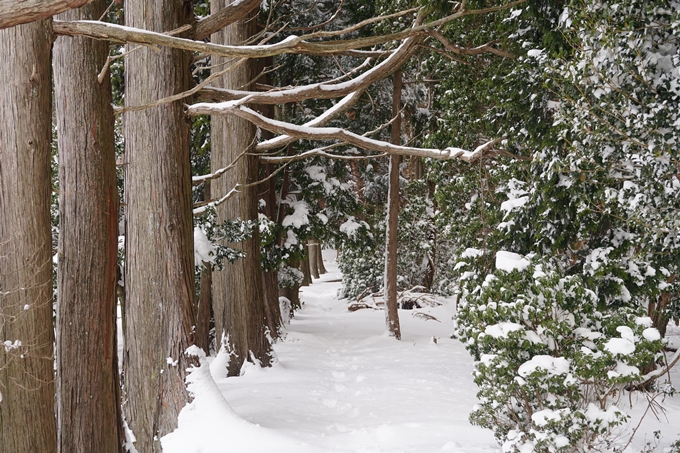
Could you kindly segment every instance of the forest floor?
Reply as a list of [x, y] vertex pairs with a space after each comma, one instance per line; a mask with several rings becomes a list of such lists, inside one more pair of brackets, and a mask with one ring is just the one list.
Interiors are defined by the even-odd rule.
[[[281, 453], [323, 453], [327, 452], [388, 453], [493, 453], [500, 450], [491, 432], [469, 424], [468, 415], [476, 400], [477, 389], [472, 380], [473, 361], [460, 342], [451, 339], [453, 303], [416, 310], [432, 315], [437, 320], [414, 317], [412, 310], [400, 310], [402, 341], [396, 341], [385, 334], [384, 312], [370, 309], [348, 312], [347, 301], [337, 297], [341, 276], [335, 264], [335, 251], [324, 251], [324, 261], [328, 272], [302, 291], [303, 307], [286, 327], [286, 338], [274, 345], [278, 363], [265, 369], [252, 365], [245, 366], [239, 378], [223, 378], [221, 358], [209, 358], [188, 378], [195, 400], [180, 414], [179, 429], [161, 439], [166, 453]], [[647, 413], [628, 451], [640, 451], [649, 441], [661, 452], [680, 436], [680, 395], [662, 401], [666, 413]], [[634, 430], [648, 405], [644, 397], [621, 401], [619, 407], [633, 415], [623, 434]], [[680, 374], [676, 368], [672, 376], [676, 387], [680, 387]], [[660, 431], [660, 441], [655, 441], [654, 431]], [[671, 333], [680, 337], [680, 331], [673, 329]]]

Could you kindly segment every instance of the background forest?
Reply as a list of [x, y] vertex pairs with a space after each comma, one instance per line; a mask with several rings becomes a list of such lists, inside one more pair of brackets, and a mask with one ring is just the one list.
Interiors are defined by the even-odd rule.
[[[662, 379], [680, 359], [676, 344], [665, 339], [668, 326], [680, 318], [677, 275], [680, 261], [680, 110], [680, 2], [673, 0], [545, 0], [393, 1], [337, 0], [85, 1], [52, 0], [44, 2], [4, 2], [0, 7], [0, 333], [0, 443], [7, 452], [162, 451], [160, 438], [176, 429], [178, 415], [191, 399], [184, 380], [208, 355], [225, 354], [224, 376], [239, 376], [244, 366], [271, 366], [273, 344], [285, 340], [285, 322], [300, 308], [299, 289], [324, 273], [321, 249], [335, 249], [349, 310], [384, 309], [389, 336], [401, 339], [398, 311], [435, 303], [441, 296], [455, 300], [454, 334], [474, 358], [478, 401], [470, 422], [492, 430], [504, 453], [613, 451], [612, 437], [629, 416], [616, 405], [630, 394], [674, 395], [675, 387]], [[118, 357], [117, 317], [122, 318], [122, 357]]]

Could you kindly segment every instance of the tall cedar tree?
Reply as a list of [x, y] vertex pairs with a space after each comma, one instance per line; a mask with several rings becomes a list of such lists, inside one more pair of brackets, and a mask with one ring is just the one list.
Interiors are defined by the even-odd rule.
[[[125, 197], [126, 203], [126, 262], [125, 277], [126, 299], [124, 366], [127, 422], [137, 438], [136, 449], [141, 452], [160, 451], [159, 438], [176, 428], [178, 414], [188, 399], [184, 381], [188, 363], [183, 353], [191, 343], [191, 330], [193, 325], [194, 269], [190, 162], [189, 157], [189, 126], [184, 116], [182, 101], [125, 114], [124, 130], [126, 153]], [[191, 54], [170, 48], [155, 49], [130, 45], [125, 60], [126, 78], [125, 99], [128, 106], [144, 105], [188, 89], [190, 78], [189, 67]], [[189, 23], [192, 17], [192, 2], [173, 0], [150, 2], [142, 0], [127, 0], [125, 4], [125, 23], [129, 26], [157, 32], [172, 30]]]
[[52, 42], [50, 21], [39, 21], [0, 30], [0, 122], [0, 199], [0, 339], [12, 343], [0, 349], [0, 445], [3, 451], [15, 453], [56, 452], [56, 427], [54, 417], [53, 325], [52, 318], [52, 257], [50, 215], [50, 189], [51, 97], [50, 50]]
[[[107, 42], [80, 37], [60, 37], [55, 42], [53, 59], [59, 154], [60, 210], [56, 346], [57, 364], [57, 414], [59, 451], [75, 453], [99, 452], [114, 453], [121, 451], [123, 438], [120, 408], [120, 392], [117, 353], [116, 316], [118, 210], [119, 206], [114, 145], [114, 122], [110, 79], [104, 78], [101, 84], [96, 79], [107, 58], [109, 47]], [[106, 9], [106, 0], [97, 0], [87, 5], [61, 14], [60, 20], [97, 20]]]
[[[218, 342], [225, 335], [231, 356], [227, 371], [229, 376], [239, 375], [242, 364], [252, 357], [267, 367], [271, 360], [271, 346], [266, 335], [265, 306], [260, 259], [259, 235], [256, 227], [251, 238], [240, 243], [229, 245], [234, 248], [246, 252], [247, 256], [222, 270], [214, 272], [212, 282], [216, 338]], [[237, 165], [224, 176], [214, 181], [212, 185], [213, 195], [219, 198], [238, 184], [251, 183], [258, 179], [257, 157], [241, 154], [253, 146], [255, 137], [255, 127], [247, 121], [230, 115], [226, 117], [212, 117], [211, 122], [211, 168], [217, 170], [237, 161]], [[221, 219], [231, 219], [256, 220], [258, 216], [258, 187], [243, 187], [236, 196], [218, 207], [218, 214]], [[214, 44], [241, 45], [256, 32], [255, 19], [251, 16], [237, 22], [212, 35], [211, 40]], [[255, 76], [254, 63], [249, 61], [242, 63], [218, 79], [216, 86], [233, 89], [247, 89]], [[221, 71], [238, 61], [214, 57], [213, 65], [216, 71]], [[212, 0], [211, 5], [212, 13], [217, 12], [229, 3], [222, 0]]]

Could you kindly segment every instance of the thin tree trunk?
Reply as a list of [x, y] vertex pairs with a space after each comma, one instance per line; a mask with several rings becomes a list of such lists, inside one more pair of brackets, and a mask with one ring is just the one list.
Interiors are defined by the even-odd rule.
[[320, 278], [318, 264], [318, 246], [315, 241], [310, 239], [307, 242], [308, 257], [310, 266], [310, 271], [313, 278], [318, 279]]
[[13, 345], [0, 348], [0, 447], [3, 452], [22, 453], [56, 453], [56, 426], [54, 416], [53, 325], [52, 314], [52, 257], [50, 211], [51, 77], [50, 68], [51, 28], [48, 20], [0, 30], [0, 155], [0, 340], [9, 342]]
[[[106, 79], [100, 84], [96, 78], [107, 60], [109, 47], [107, 43], [80, 37], [68, 38], [59, 37], [54, 45], [54, 60], [55, 102], [58, 130], [60, 189], [60, 220], [57, 309], [57, 403], [58, 443], [60, 452], [85, 453], [96, 451], [104, 453], [121, 452], [123, 438], [117, 353], [116, 304], [117, 275], [118, 196], [114, 144], [114, 123], [110, 80]], [[97, 20], [106, 9], [106, 0], [97, 0], [81, 8], [64, 12], [59, 18], [63, 20]]]
[[[387, 209], [388, 213], [386, 237], [385, 295], [386, 299], [386, 323], [389, 334], [399, 340], [401, 339], [400, 326], [397, 307], [397, 255], [399, 200], [399, 167], [401, 159], [399, 155], [391, 155], [389, 166], [389, 189]], [[401, 70], [394, 73], [394, 84], [392, 114], [396, 118], [392, 124], [391, 143], [400, 145], [400, 137], [401, 123], [400, 119], [402, 83]]]
[[[124, 360], [126, 399], [126, 419], [137, 439], [136, 447], [141, 453], [160, 452], [160, 437], [176, 429], [178, 415], [189, 399], [184, 380], [190, 360], [183, 354], [192, 342], [191, 330], [195, 321], [193, 300], [195, 296], [191, 186], [189, 151], [189, 128], [183, 113], [183, 103], [179, 101], [138, 112], [126, 112], [124, 131], [126, 147], [126, 258], [125, 277], [126, 299], [126, 331]], [[187, 52], [169, 49], [138, 48], [131, 46], [134, 50], [125, 56], [126, 105], [141, 105], [187, 90], [190, 82], [189, 64], [191, 56]], [[127, 25], [157, 32], [172, 30], [189, 23], [193, 15], [191, 3], [180, 0], [149, 2], [142, 0], [125, 0], [125, 17]]]
[[[233, 248], [245, 251], [247, 256], [213, 275], [213, 298], [216, 334], [216, 340], [221, 341], [222, 335], [226, 335], [232, 355], [227, 372], [230, 377], [239, 375], [243, 363], [253, 357], [263, 366], [269, 366], [271, 361], [271, 345], [266, 336], [267, 325], [260, 256], [260, 244], [258, 232], [256, 228], [251, 239], [237, 244], [229, 244]], [[245, 151], [254, 146], [255, 127], [245, 120], [229, 116], [225, 117], [213, 117], [211, 121], [211, 168], [221, 168], [238, 160], [236, 167], [213, 184], [214, 194], [218, 198], [239, 184], [251, 183], [257, 180], [259, 172], [257, 157], [245, 155], [238, 158]], [[230, 219], [257, 220], [257, 187], [242, 188], [238, 195], [218, 207], [219, 219]], [[212, 43], [237, 45], [252, 36], [256, 30], [254, 21], [251, 16], [212, 35]], [[217, 86], [234, 89], [247, 89], [253, 78], [253, 62], [245, 62], [215, 81]], [[219, 11], [229, 3], [224, 0], [211, 0], [211, 12]], [[222, 64], [231, 65], [236, 61], [214, 58], [213, 63], [218, 70], [222, 70]]]
[[[195, 334], [194, 339], [195, 345], [202, 349], [208, 355], [210, 351], [210, 340], [209, 336], [212, 307], [212, 264], [204, 262], [201, 271], [199, 296], [197, 298], [196, 315]], [[203, 194], [204, 200], [210, 200], [211, 192], [211, 181], [206, 181]]]

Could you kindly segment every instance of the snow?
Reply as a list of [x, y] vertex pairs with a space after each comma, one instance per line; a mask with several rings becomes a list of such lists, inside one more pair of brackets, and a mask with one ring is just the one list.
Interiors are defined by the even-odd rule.
[[205, 232], [198, 227], [194, 228], [194, 246], [195, 264], [196, 266], [201, 265], [202, 262], [211, 263], [215, 261], [215, 247], [209, 240], [206, 235]]
[[494, 325], [490, 325], [485, 328], [485, 334], [497, 339], [498, 338], [503, 338], [507, 337], [510, 332], [516, 331], [523, 330], [523, 326], [519, 324], [510, 322], [502, 322]]
[[412, 311], [400, 310], [403, 341], [397, 341], [385, 335], [384, 313], [379, 310], [347, 311], [347, 300], [337, 300], [340, 275], [334, 262], [335, 251], [323, 250], [325, 265], [329, 272], [302, 291], [303, 309], [297, 313], [288, 326], [286, 339], [273, 345], [279, 362], [271, 368], [246, 367], [241, 377], [222, 378], [204, 363], [223, 358], [201, 359], [201, 365], [189, 375], [189, 388], [196, 398], [181, 412], [179, 429], [161, 439], [165, 453], [249, 453], [254, 452], [345, 453], [494, 453], [498, 446], [491, 432], [469, 424], [468, 416], [476, 401], [476, 388], [472, 380], [473, 360], [458, 341], [451, 339], [453, 306], [446, 305], [422, 309], [442, 322], [434, 322], [412, 317]]
[[496, 269], [503, 270], [509, 272], [516, 270], [522, 271], [528, 267], [530, 263], [528, 259], [527, 259], [521, 255], [515, 253], [504, 251], [498, 251], [496, 254]]
[[650, 328], [645, 329], [642, 334], [644, 338], [648, 341], [653, 341], [660, 340], [661, 338], [660, 332], [655, 328], [650, 327]]
[[560, 375], [569, 373], [570, 363], [566, 358], [560, 357], [554, 357], [546, 355], [537, 355], [520, 366], [518, 370], [518, 374], [523, 377], [528, 376], [538, 370], [545, 370], [550, 375]]
[[472, 248], [468, 248], [461, 254], [461, 258], [474, 258], [482, 256], [484, 253], [483, 251], [478, 249]]
[[[475, 404], [477, 388], [472, 381], [473, 360], [458, 341], [451, 338], [454, 303], [421, 309], [441, 322], [432, 322], [412, 316], [412, 311], [399, 310], [403, 340], [398, 342], [385, 334], [384, 313], [380, 310], [347, 311], [347, 300], [337, 300], [340, 275], [334, 262], [335, 251], [323, 250], [325, 266], [330, 271], [301, 292], [303, 307], [286, 327], [288, 337], [274, 345], [277, 362], [272, 368], [261, 369], [253, 365], [245, 366], [240, 377], [226, 378], [224, 373], [229, 357], [224, 349], [216, 358], [206, 358], [197, 350], [201, 365], [189, 374], [188, 387], [195, 398], [180, 414], [178, 429], [161, 439], [165, 453], [293, 452], [308, 453], [496, 453], [501, 451], [491, 432], [469, 424], [468, 415]], [[660, 451], [678, 438], [680, 422], [680, 396], [664, 398], [665, 415], [657, 419], [649, 414], [643, 421], [630, 448], [641, 449], [657, 430], [661, 432]], [[536, 356], [520, 367], [520, 376], [541, 369], [553, 375], [568, 375], [570, 365], [566, 359], [547, 356]], [[632, 433], [649, 404], [645, 395], [633, 394], [622, 399], [618, 406], [632, 417], [621, 429]], [[587, 419], [597, 423], [616, 418], [617, 406], [604, 412], [592, 404], [585, 412]], [[533, 419], [538, 426], [566, 415], [557, 410], [535, 412]], [[680, 330], [671, 325], [669, 332], [672, 337], [680, 335]], [[492, 363], [494, 355], [481, 357], [482, 362]], [[627, 365], [622, 363], [615, 370], [625, 373]], [[533, 449], [533, 444], [523, 443], [520, 448]], [[677, 383], [677, 373], [675, 369], [672, 374]]]
[[298, 201], [292, 202], [287, 202], [289, 206], [295, 209], [293, 213], [288, 215], [283, 219], [282, 224], [283, 227], [289, 227], [300, 228], [305, 225], [309, 223], [309, 208], [306, 202], [302, 200]]
[[635, 344], [629, 340], [624, 338], [612, 338], [604, 345], [605, 349], [614, 355], [629, 355], [635, 352]]

